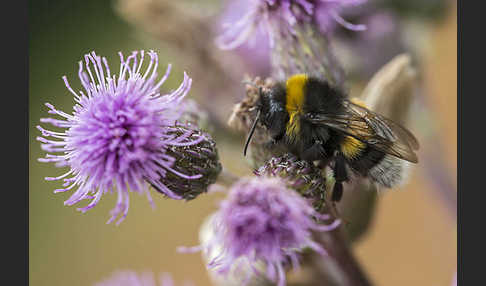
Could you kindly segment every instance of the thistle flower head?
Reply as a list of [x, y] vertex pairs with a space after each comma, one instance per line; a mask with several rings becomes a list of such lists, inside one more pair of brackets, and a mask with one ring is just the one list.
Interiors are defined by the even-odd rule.
[[217, 39], [217, 43], [221, 49], [233, 49], [245, 43], [259, 29], [268, 35], [270, 42], [270, 46], [273, 46], [273, 34], [281, 32], [293, 34], [295, 31], [294, 27], [300, 23], [313, 23], [320, 27], [321, 32], [329, 32], [334, 27], [334, 23], [338, 23], [351, 30], [364, 30], [366, 26], [360, 25], [354, 25], [349, 23], [339, 16], [339, 12], [345, 7], [363, 4], [367, 0], [319, 0], [315, 1], [305, 0], [252, 0], [247, 4], [248, 8], [243, 14], [241, 18], [233, 23], [224, 23], [226, 29], [222, 35]]
[[[51, 104], [47, 103], [50, 112], [59, 118], [42, 118], [40, 122], [50, 124], [62, 130], [61, 132], [47, 130], [38, 126], [43, 135], [37, 138], [43, 150], [48, 152], [45, 158], [38, 159], [42, 162], [53, 162], [60, 166], [69, 166], [69, 171], [59, 177], [49, 177], [45, 180], [64, 180], [64, 188], [55, 190], [55, 192], [65, 192], [75, 188], [74, 193], [64, 204], [73, 205], [85, 199], [92, 200], [87, 206], [77, 209], [84, 212], [95, 206], [104, 194], [115, 191], [118, 195], [117, 204], [108, 223], [121, 214], [120, 222], [127, 216], [129, 201], [129, 191], [146, 194], [151, 204], [153, 204], [149, 194], [146, 181], [158, 181], [169, 174], [185, 179], [199, 179], [202, 175], [188, 175], [174, 169], [175, 158], [168, 154], [167, 150], [173, 146], [184, 147], [198, 144], [207, 137], [201, 136], [193, 137], [191, 129], [181, 133], [173, 133], [175, 123], [181, 113], [181, 101], [190, 89], [192, 81], [185, 72], [183, 81], [177, 89], [166, 94], [161, 93], [159, 89], [169, 75], [170, 64], [161, 80], [157, 80], [158, 57], [152, 50], [148, 53], [136, 51], [126, 58], [120, 53], [121, 66], [118, 75], [112, 74], [106, 59], [93, 53], [85, 55], [85, 62], [79, 61], [79, 79], [85, 91], [74, 92], [66, 77], [63, 77], [66, 87], [73, 95], [76, 103], [71, 114], [57, 109]], [[171, 198], [178, 199], [183, 198], [159, 182], [158, 189]], [[145, 56], [149, 58], [148, 66], [142, 71]]]
[[[133, 271], [117, 271], [110, 277], [101, 282], [94, 284], [94, 286], [176, 286], [172, 278], [168, 273], [164, 273], [160, 275], [159, 279], [159, 283], [155, 280], [152, 273], [148, 273], [138, 274]], [[191, 283], [187, 282], [183, 285], [194, 285]]]
[[309, 248], [323, 255], [327, 252], [311, 238], [311, 231], [326, 231], [336, 227], [339, 221], [335, 221], [330, 225], [321, 225], [313, 219], [329, 219], [326, 215], [318, 214], [306, 200], [293, 190], [288, 189], [283, 181], [276, 178], [255, 177], [250, 179], [245, 177], [233, 185], [226, 200], [222, 202], [220, 210], [216, 213], [215, 226], [217, 235], [208, 245], [208, 249], [216, 245], [222, 245], [223, 252], [209, 263], [210, 267], [215, 267], [221, 273], [227, 273], [231, 266], [242, 257], [251, 265], [262, 262], [267, 266], [266, 276], [280, 286], [285, 285], [285, 279], [284, 266], [291, 264], [295, 268], [299, 266], [298, 253], [305, 248]]

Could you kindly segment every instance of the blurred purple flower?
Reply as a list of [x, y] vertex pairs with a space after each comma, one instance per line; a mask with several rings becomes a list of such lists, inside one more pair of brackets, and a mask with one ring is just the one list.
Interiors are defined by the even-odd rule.
[[112, 222], [118, 215], [123, 214], [117, 225], [126, 217], [129, 205], [129, 190], [140, 194], [145, 193], [153, 206], [145, 180], [158, 184], [157, 188], [170, 197], [176, 199], [182, 198], [160, 183], [160, 179], [169, 171], [185, 179], [198, 179], [200, 175], [188, 176], [172, 169], [175, 159], [165, 153], [169, 146], [187, 146], [197, 144], [205, 138], [201, 137], [189, 142], [184, 141], [189, 134], [176, 135], [169, 133], [181, 113], [180, 106], [181, 101], [190, 89], [192, 80], [184, 72], [184, 79], [179, 88], [167, 94], [161, 94], [158, 90], [168, 77], [171, 66], [169, 65], [163, 78], [156, 82], [158, 62], [157, 54], [152, 51], [148, 53], [150, 60], [144, 73], [140, 72], [146, 53], [135, 51], [124, 60], [123, 54], [119, 53], [121, 62], [119, 76], [111, 74], [106, 58], [98, 56], [93, 52], [84, 56], [86, 72], [83, 68], [83, 61], [79, 62], [79, 78], [85, 90], [77, 93], [72, 89], [65, 75], [63, 79], [68, 90], [74, 95], [75, 104], [73, 113], [69, 114], [55, 108], [52, 104], [46, 103], [50, 113], [62, 117], [62, 119], [42, 118], [40, 122], [47, 123], [65, 130], [61, 132], [51, 131], [38, 126], [44, 137], [37, 137], [43, 150], [50, 153], [44, 158], [40, 158], [39, 162], [54, 162], [59, 166], [67, 166], [71, 169], [59, 177], [47, 177], [46, 180], [64, 180], [64, 187], [53, 192], [65, 192], [77, 187], [77, 191], [63, 204], [72, 205], [86, 199], [92, 200], [87, 206], [77, 209], [84, 212], [95, 206], [105, 193], [116, 191], [119, 197], [116, 206], [111, 212], [111, 217], [107, 223]]
[[364, 14], [366, 24], [368, 28], [368, 32], [366, 34], [362, 34], [361, 36], [370, 40], [375, 40], [381, 37], [386, 34], [392, 33], [397, 29], [398, 21], [393, 13], [389, 12], [385, 10], [379, 11], [376, 10], [369, 13], [368, 15]]
[[314, 14], [314, 18], [317, 25], [322, 33], [327, 33], [331, 32], [335, 30], [336, 24], [340, 24], [344, 28], [355, 31], [362, 31], [367, 29], [366, 25], [360, 24], [354, 24], [350, 23], [341, 17], [340, 14], [344, 10], [351, 10], [350, 7], [361, 5], [367, 2], [367, 0], [319, 0], [315, 2]]
[[[241, 63], [246, 66], [246, 70], [251, 73], [261, 75], [269, 75], [271, 67], [270, 58], [270, 48], [267, 36], [260, 28], [253, 35], [250, 39], [234, 49], [234, 52], [242, 59]], [[248, 0], [234, 0], [226, 2], [220, 17], [214, 28], [217, 34], [223, 33], [226, 29], [222, 27], [222, 23], [235, 23], [240, 19], [248, 8]]]
[[[175, 286], [174, 281], [168, 273], [164, 273], [160, 275], [159, 282], [161, 283], [156, 283], [152, 273], [145, 273], [140, 275], [133, 271], [119, 271], [114, 273], [111, 277], [101, 282], [94, 284], [94, 286]], [[185, 285], [192, 285], [192, 283], [185, 282]]]
[[330, 231], [339, 225], [339, 219], [328, 225], [322, 225], [316, 222], [314, 218], [326, 220], [328, 216], [317, 213], [307, 201], [296, 192], [287, 188], [282, 180], [275, 178], [254, 177], [256, 178], [243, 178], [232, 186], [226, 199], [221, 203], [221, 207], [217, 213], [214, 225], [216, 236], [209, 242], [207, 251], [214, 247], [222, 246], [223, 252], [208, 263], [210, 267], [214, 267], [220, 274], [226, 274], [239, 258], [243, 258], [257, 274], [258, 270], [253, 266], [260, 261], [266, 265], [266, 277], [282, 286], [286, 284], [284, 268], [290, 262], [294, 269], [299, 266], [298, 253], [305, 248], [309, 248], [325, 256], [326, 251], [311, 238], [311, 231]]
[[[225, 13], [232, 13], [231, 17], [225, 16], [222, 18], [225, 22], [223, 24], [224, 32], [217, 39], [217, 45], [222, 49], [234, 49], [246, 43], [248, 39], [259, 32], [267, 35], [269, 42], [271, 48], [274, 44], [274, 33], [276, 28], [280, 29], [291, 34], [295, 33], [294, 26], [299, 23], [306, 22], [314, 22], [319, 28], [321, 32], [327, 33], [332, 31], [336, 22], [348, 29], [359, 31], [367, 29], [364, 25], [354, 25], [344, 20], [339, 14], [341, 10], [347, 7], [359, 5], [367, 1], [365, 0], [319, 0], [315, 1], [305, 0], [261, 0], [243, 1], [246, 5], [239, 5], [240, 0], [233, 0], [238, 3], [228, 6], [233, 10]], [[237, 20], [235, 19], [236, 11], [240, 12]], [[239, 9], [234, 9], [233, 7], [242, 7]]]
[[334, 41], [337, 54], [348, 69], [348, 75], [355, 76], [364, 79], [368, 79], [384, 65], [397, 55], [406, 51], [406, 46], [403, 40], [403, 35], [402, 26], [398, 17], [393, 12], [370, 5], [365, 5], [357, 9], [348, 9], [343, 12], [344, 17], [353, 19], [366, 25], [367, 29], [367, 33], [350, 34], [344, 29], [336, 29], [334, 36]]

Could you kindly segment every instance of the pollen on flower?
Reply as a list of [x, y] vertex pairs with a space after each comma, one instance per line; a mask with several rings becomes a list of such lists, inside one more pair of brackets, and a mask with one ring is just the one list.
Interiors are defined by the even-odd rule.
[[[285, 285], [285, 268], [290, 265], [297, 269], [299, 262], [298, 254], [305, 248], [309, 248], [324, 256], [327, 252], [311, 238], [311, 231], [330, 231], [341, 223], [337, 220], [328, 225], [320, 224], [319, 220], [328, 220], [329, 216], [317, 213], [307, 200], [294, 191], [287, 188], [284, 181], [276, 178], [261, 177], [243, 178], [232, 186], [227, 197], [222, 203], [220, 209], [215, 215], [213, 226], [215, 235], [207, 245], [203, 245], [203, 251], [210, 251], [215, 247], [222, 247], [222, 252], [211, 261], [208, 266], [223, 274], [227, 274], [233, 266], [241, 267], [246, 266], [256, 272], [260, 271], [253, 267], [258, 263], [263, 262], [266, 267], [266, 277], [280, 286]], [[241, 265], [242, 258], [249, 264]]]
[[[53, 192], [75, 191], [64, 204], [70, 206], [87, 199], [92, 201], [78, 210], [85, 212], [96, 205], [104, 194], [114, 192], [118, 195], [116, 207], [112, 210], [108, 224], [121, 215], [117, 225], [126, 217], [129, 206], [129, 191], [146, 195], [153, 206], [146, 181], [158, 181], [168, 173], [173, 173], [186, 179], [199, 179], [201, 175], [185, 175], [173, 169], [175, 159], [165, 152], [171, 146], [191, 146], [199, 143], [205, 138], [199, 137], [190, 140], [186, 140], [193, 131], [175, 135], [169, 132], [181, 113], [181, 101], [190, 90], [192, 80], [184, 72], [184, 79], [178, 88], [166, 94], [160, 92], [160, 88], [170, 73], [170, 64], [161, 79], [157, 80], [158, 57], [155, 52], [135, 51], [125, 59], [122, 53], [119, 53], [121, 62], [118, 75], [113, 74], [105, 58], [92, 53], [85, 55], [84, 62], [80, 60], [78, 76], [85, 91], [74, 92], [65, 76], [63, 77], [66, 87], [74, 97], [75, 103], [72, 114], [56, 109], [52, 104], [46, 103], [50, 113], [59, 118], [42, 118], [41, 122], [64, 130], [60, 132], [48, 130], [40, 126], [36, 127], [43, 133], [37, 139], [41, 144], [42, 149], [49, 153], [39, 162], [54, 162], [58, 167], [67, 166], [70, 170], [59, 176], [46, 178], [46, 180], [64, 180], [63, 188], [57, 189]], [[182, 198], [160, 183], [158, 189], [174, 200]], [[148, 64], [143, 72], [144, 57], [149, 59]]]

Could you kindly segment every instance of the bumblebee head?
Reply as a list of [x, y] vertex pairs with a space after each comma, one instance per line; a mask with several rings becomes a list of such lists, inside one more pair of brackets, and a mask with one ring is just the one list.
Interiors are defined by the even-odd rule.
[[258, 98], [255, 106], [257, 114], [248, 134], [244, 150], [244, 154], [245, 156], [248, 147], [257, 125], [259, 122], [266, 127], [268, 133], [272, 138], [276, 138], [284, 132], [286, 123], [288, 120], [288, 114], [285, 108], [285, 88], [282, 83], [278, 83], [268, 91], [264, 91], [262, 87], [258, 87]]

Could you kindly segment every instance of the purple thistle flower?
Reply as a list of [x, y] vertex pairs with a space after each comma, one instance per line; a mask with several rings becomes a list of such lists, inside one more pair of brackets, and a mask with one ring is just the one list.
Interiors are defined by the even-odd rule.
[[[239, 46], [233, 49], [234, 54], [241, 58], [242, 62], [246, 64], [248, 73], [269, 76], [271, 71], [270, 52], [271, 52], [268, 39], [267, 34], [262, 31], [262, 29], [260, 29], [255, 31], [255, 32], [250, 39]], [[224, 27], [226, 23], [235, 23], [240, 19], [248, 8], [248, 0], [233, 0], [231, 1], [226, 1], [221, 15], [216, 23], [214, 23], [214, 29], [216, 34], [224, 33], [225, 29]]]
[[57, 109], [52, 104], [46, 103], [50, 114], [57, 115], [63, 119], [44, 118], [40, 121], [65, 130], [61, 132], [51, 131], [38, 126], [43, 136], [36, 139], [42, 143], [41, 148], [48, 153], [45, 158], [40, 158], [39, 162], [54, 162], [58, 166], [68, 166], [71, 170], [57, 177], [47, 177], [46, 180], [64, 180], [64, 188], [54, 190], [55, 194], [77, 188], [73, 195], [63, 203], [71, 206], [85, 199], [92, 199], [88, 205], [77, 210], [85, 212], [96, 205], [106, 192], [115, 192], [119, 195], [116, 206], [111, 212], [110, 223], [122, 213], [117, 225], [126, 217], [129, 205], [129, 191], [146, 194], [151, 205], [154, 206], [145, 181], [158, 182], [157, 188], [173, 199], [182, 199], [158, 180], [169, 172], [185, 179], [199, 179], [201, 175], [188, 176], [173, 169], [175, 159], [165, 153], [170, 146], [189, 146], [197, 144], [205, 138], [201, 137], [188, 141], [184, 139], [192, 134], [191, 130], [177, 136], [170, 132], [181, 113], [180, 107], [181, 101], [190, 89], [192, 81], [185, 72], [183, 81], [177, 89], [167, 94], [160, 93], [159, 89], [170, 74], [170, 64], [161, 80], [157, 81], [158, 55], [152, 51], [148, 52], [149, 62], [145, 72], [141, 71], [146, 53], [135, 51], [124, 60], [123, 54], [119, 52], [121, 63], [118, 76], [111, 73], [106, 58], [98, 56], [93, 52], [85, 56], [85, 63], [79, 61], [79, 78], [85, 91], [74, 92], [64, 75], [63, 79], [68, 90], [74, 95], [75, 104], [72, 115]]
[[274, 46], [274, 34], [278, 33], [276, 29], [293, 34], [295, 33], [294, 26], [299, 23], [314, 23], [319, 27], [321, 32], [326, 33], [331, 32], [334, 27], [336, 22], [348, 29], [358, 31], [367, 29], [364, 25], [355, 25], [348, 22], [339, 15], [342, 9], [351, 6], [359, 5], [367, 1], [365, 0], [318, 0], [314, 1], [306, 0], [253, 0], [245, 6], [249, 7], [241, 12], [241, 17], [238, 21], [224, 23], [222, 27], [226, 29], [221, 36], [217, 38], [217, 45], [222, 49], [228, 50], [237, 48], [242, 45], [259, 30], [268, 36], [271, 48]]
[[[101, 282], [94, 284], [94, 286], [176, 286], [172, 278], [168, 273], [164, 273], [160, 275], [159, 280], [160, 283], [157, 283], [154, 278], [152, 273], [144, 273], [140, 275], [133, 271], [117, 271], [110, 277]], [[187, 282], [183, 285], [194, 285], [191, 283]]]
[[205, 246], [205, 252], [210, 252], [215, 247], [222, 247], [222, 252], [209, 262], [209, 267], [214, 267], [220, 274], [227, 274], [231, 267], [236, 263], [236, 272], [242, 265], [237, 263], [246, 261], [254, 273], [260, 274], [255, 265], [262, 261], [266, 266], [266, 277], [282, 286], [286, 284], [284, 266], [291, 264], [295, 270], [299, 266], [298, 255], [304, 248], [309, 248], [325, 256], [326, 251], [312, 239], [311, 232], [332, 230], [339, 225], [339, 220], [334, 221], [331, 225], [322, 225], [316, 222], [314, 218], [325, 220], [330, 217], [317, 213], [307, 201], [296, 192], [287, 188], [283, 181], [275, 178], [256, 177], [254, 178], [244, 178], [233, 185], [227, 198], [221, 203], [221, 207], [215, 215], [214, 228], [215, 237]]

